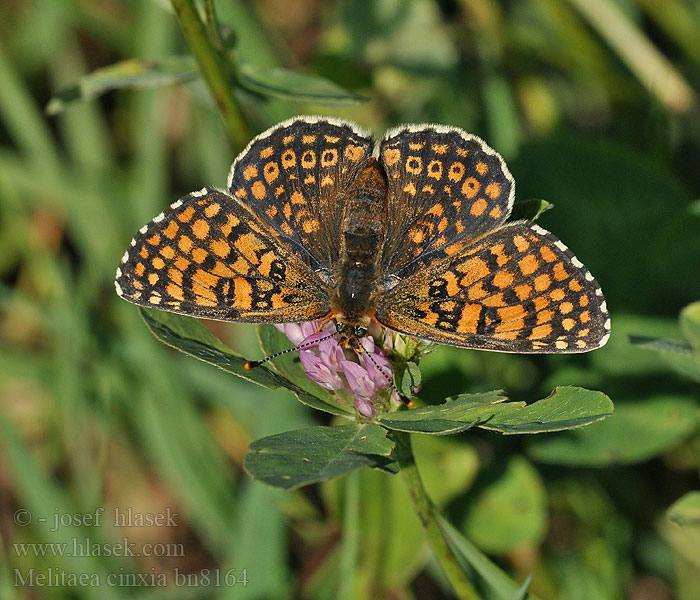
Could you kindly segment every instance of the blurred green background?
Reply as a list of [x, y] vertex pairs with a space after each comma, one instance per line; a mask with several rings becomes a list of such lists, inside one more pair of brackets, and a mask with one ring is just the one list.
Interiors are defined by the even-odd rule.
[[[281, 493], [250, 480], [241, 467], [249, 442], [259, 437], [327, 421], [282, 391], [268, 392], [163, 346], [149, 334], [135, 307], [116, 298], [112, 281], [121, 256], [136, 230], [180, 196], [205, 185], [224, 186], [234, 149], [202, 81], [109, 93], [91, 102], [75, 102], [53, 117], [43, 112], [52, 97], [95, 69], [128, 59], [160, 59], [188, 52], [167, 0], [5, 0], [0, 12], [0, 598], [450, 598], [399, 478], [373, 471], [291, 493]], [[678, 354], [631, 345], [629, 335], [684, 340], [677, 314], [700, 296], [700, 43], [700, 4], [694, 0], [384, 0], [380, 2], [219, 0], [216, 6], [226, 39], [234, 39], [236, 61], [252, 70], [280, 66], [329, 79], [369, 101], [349, 107], [302, 103], [236, 89], [252, 134], [297, 114], [321, 114], [353, 119], [377, 134], [401, 122], [442, 122], [478, 134], [503, 155], [516, 178], [518, 199], [543, 198], [555, 205], [538, 222], [558, 235], [597, 276], [612, 312], [612, 338], [605, 348], [585, 356], [524, 357], [442, 348], [424, 359], [423, 399], [436, 402], [451, 394], [503, 388], [516, 400], [540, 399], [558, 385], [580, 385], [604, 391], [617, 404], [615, 417], [572, 433], [510, 438], [483, 431], [415, 441], [419, 464], [431, 496], [457, 527], [519, 581], [532, 572], [531, 592], [544, 599], [700, 598], [700, 501], [688, 493], [698, 489], [700, 372], [684, 344]], [[254, 325], [206, 324], [244, 356], [260, 357]], [[115, 527], [115, 511], [126, 519], [132, 513], [131, 527]], [[158, 523], [139, 522], [136, 515], [163, 515]], [[141, 556], [120, 556], [119, 542]]]

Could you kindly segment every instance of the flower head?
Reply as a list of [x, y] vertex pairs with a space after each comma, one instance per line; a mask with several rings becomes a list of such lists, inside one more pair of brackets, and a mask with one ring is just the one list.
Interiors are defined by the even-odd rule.
[[[328, 337], [334, 330], [334, 324], [328, 323], [319, 331], [320, 323], [312, 322], [275, 325], [294, 344], [301, 347], [299, 351], [301, 363], [308, 377], [323, 387], [334, 392], [344, 392], [352, 394], [358, 414], [366, 418], [373, 418], [382, 411], [382, 404], [388, 401], [396, 406], [401, 402], [393, 384], [393, 368], [386, 355], [372, 337], [368, 335], [360, 339], [358, 349], [343, 348], [335, 337]], [[375, 328], [371, 333], [381, 333], [381, 328]]]

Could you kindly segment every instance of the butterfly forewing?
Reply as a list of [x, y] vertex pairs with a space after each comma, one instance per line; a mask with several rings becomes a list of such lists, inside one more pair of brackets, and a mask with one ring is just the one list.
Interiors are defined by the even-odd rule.
[[431, 125], [402, 126], [387, 133], [380, 146], [379, 157], [387, 174], [388, 188], [387, 238], [382, 260], [386, 272], [404, 278], [441, 257], [447, 251], [458, 245], [462, 246], [499, 226], [506, 220], [512, 208], [514, 193], [514, 181], [502, 158], [479, 138], [455, 128]]
[[345, 193], [371, 156], [373, 141], [354, 124], [339, 120], [302, 118], [283, 123], [259, 135], [236, 160], [229, 176], [229, 190], [254, 212], [282, 242], [293, 248], [312, 268], [328, 268], [338, 260], [340, 225], [346, 198]]
[[117, 272], [116, 289], [121, 297], [134, 303], [194, 316], [223, 320], [257, 322], [289, 322], [319, 318], [328, 312], [327, 296], [313, 274], [294, 252], [279, 243], [251, 214], [226, 192], [212, 189], [203, 189], [178, 201], [139, 231], [125, 254]]

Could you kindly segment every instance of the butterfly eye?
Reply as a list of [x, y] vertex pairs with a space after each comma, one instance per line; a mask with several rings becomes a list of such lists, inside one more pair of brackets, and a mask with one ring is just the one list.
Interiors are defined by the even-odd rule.
[[367, 328], [362, 326], [359, 326], [355, 328], [354, 332], [355, 336], [359, 338], [364, 337], [367, 333]]
[[336, 329], [337, 333], [341, 333], [346, 329], [346, 325], [344, 323], [336, 322]]

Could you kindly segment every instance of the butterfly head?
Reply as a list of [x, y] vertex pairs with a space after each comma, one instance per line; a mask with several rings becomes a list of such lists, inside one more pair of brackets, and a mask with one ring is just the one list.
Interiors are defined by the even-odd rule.
[[364, 337], [368, 334], [368, 329], [371, 321], [370, 317], [361, 317], [360, 322], [349, 322], [345, 320], [343, 315], [339, 314], [335, 316], [336, 328], [336, 332], [340, 335], [339, 342], [342, 346], [351, 347], [357, 346], [358, 340]]

